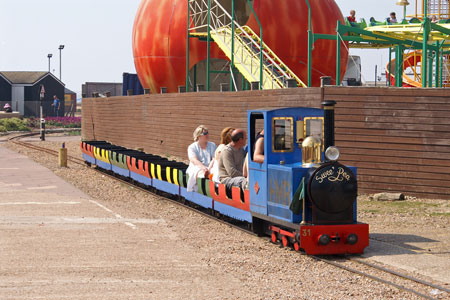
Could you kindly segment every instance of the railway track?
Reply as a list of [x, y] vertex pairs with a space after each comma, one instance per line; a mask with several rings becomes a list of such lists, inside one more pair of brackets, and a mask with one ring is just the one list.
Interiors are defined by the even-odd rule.
[[[312, 256], [312, 258], [336, 267], [398, 289], [420, 297], [426, 299], [447, 299], [450, 294], [450, 289], [404, 274], [373, 264], [354, 256], [325, 257], [321, 256]], [[181, 206], [206, 217], [251, 235], [255, 235], [248, 227], [241, 224], [234, 224], [217, 216], [209, 210], [201, 210], [191, 206], [179, 199], [173, 199], [169, 197], [165, 197], [165, 199], [175, 205]], [[21, 141], [19, 139], [29, 136], [36, 135], [36, 133], [29, 133], [27, 134], [13, 137], [8, 140], [13, 143], [22, 147], [49, 154], [55, 156], [59, 155], [58, 151], [42, 147]], [[110, 174], [97, 168], [91, 168], [96, 172], [100, 173], [114, 180], [143, 192], [161, 196], [161, 194], [131, 182]], [[85, 160], [76, 157], [68, 156], [69, 161], [76, 164], [86, 166]]]
[[[173, 204], [186, 208], [208, 218], [213, 219], [221, 223], [232, 227], [236, 229], [244, 231], [249, 234], [257, 235], [247, 229], [246, 229], [241, 226], [228, 222], [209, 213], [188, 205], [185, 203], [175, 199], [171, 199], [170, 197], [165, 197], [165, 199]], [[23, 135], [14, 137], [8, 140], [17, 145], [41, 152], [56, 156], [60, 155], [58, 151], [42, 147], [25, 142], [20, 141], [20, 138], [26, 137], [39, 134], [37, 133], [30, 133]], [[110, 178], [123, 184], [134, 188], [145, 193], [149, 193], [153, 195], [162, 196], [156, 192], [149, 189], [141, 186], [137, 183], [128, 181], [108, 173], [100, 169], [96, 168], [92, 168], [90, 169]], [[79, 165], [86, 166], [86, 162], [82, 159], [68, 155], [67, 157], [68, 161]]]
[[[315, 259], [342, 269], [371, 279], [380, 283], [394, 287], [398, 289], [420, 297], [426, 299], [434, 300], [437, 299], [447, 299], [450, 294], [450, 290], [448, 289], [420, 279], [385, 268], [368, 262], [359, 258], [346, 256], [333, 259], [334, 258], [327, 258], [319, 256], [314, 256]], [[434, 294], [433, 297], [429, 295]]]

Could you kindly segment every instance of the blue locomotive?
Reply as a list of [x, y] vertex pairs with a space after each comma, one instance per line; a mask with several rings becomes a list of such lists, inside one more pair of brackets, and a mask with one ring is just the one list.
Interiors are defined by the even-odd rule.
[[[356, 169], [339, 163], [339, 150], [334, 145], [334, 101], [323, 102], [323, 109], [303, 108], [262, 109], [248, 111], [248, 145], [249, 183], [248, 191], [235, 187], [228, 191], [224, 184], [218, 184], [206, 178], [197, 178], [198, 192], [188, 192], [186, 188], [188, 179], [186, 173], [187, 165], [163, 157], [121, 147], [102, 141], [82, 141], [81, 146], [85, 161], [170, 194], [178, 195], [195, 204], [235, 219], [250, 223], [253, 231], [261, 235], [269, 235], [274, 243], [280, 241], [283, 246], [291, 245], [298, 251], [302, 249], [308, 254], [331, 254], [362, 253], [369, 242], [369, 224], [358, 223], [356, 210], [357, 188]], [[257, 133], [264, 129], [264, 162], [258, 163], [253, 161], [253, 149]]]

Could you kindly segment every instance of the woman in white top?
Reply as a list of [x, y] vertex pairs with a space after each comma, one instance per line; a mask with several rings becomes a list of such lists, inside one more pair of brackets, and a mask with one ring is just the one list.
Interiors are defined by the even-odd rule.
[[212, 167], [214, 155], [216, 149], [216, 145], [212, 142], [209, 141], [209, 136], [208, 129], [203, 125], [199, 125], [195, 130], [193, 134], [194, 142], [188, 148], [188, 156], [190, 163], [188, 168], [186, 172], [189, 177], [187, 188], [188, 191], [197, 191], [196, 180], [198, 177], [203, 178], [208, 176]]

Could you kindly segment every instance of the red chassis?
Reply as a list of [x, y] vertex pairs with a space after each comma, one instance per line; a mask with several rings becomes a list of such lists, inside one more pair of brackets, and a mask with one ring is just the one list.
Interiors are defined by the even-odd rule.
[[369, 224], [358, 223], [357, 224], [339, 225], [300, 225], [300, 248], [304, 249], [306, 253], [312, 255], [335, 254], [354, 254], [363, 253], [365, 248], [369, 245]]

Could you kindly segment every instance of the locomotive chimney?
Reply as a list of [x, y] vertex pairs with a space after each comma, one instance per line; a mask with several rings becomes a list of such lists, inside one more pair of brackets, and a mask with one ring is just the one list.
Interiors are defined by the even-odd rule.
[[336, 145], [335, 144], [335, 125], [334, 110], [336, 103], [335, 101], [326, 101], [322, 103], [324, 111], [324, 147], [325, 151], [328, 147]]

